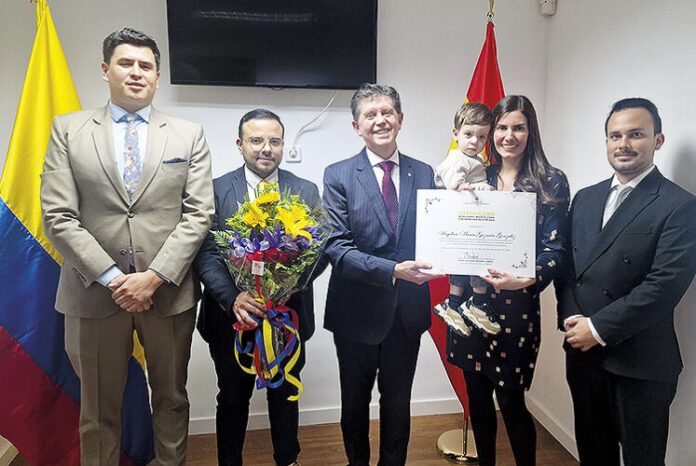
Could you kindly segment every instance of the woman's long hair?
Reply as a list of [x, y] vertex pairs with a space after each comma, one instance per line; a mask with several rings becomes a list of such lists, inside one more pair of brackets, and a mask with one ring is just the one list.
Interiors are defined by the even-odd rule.
[[[526, 118], [529, 133], [520, 169], [514, 186], [523, 191], [536, 192], [540, 202], [546, 204], [557, 204], [563, 201], [554, 197], [550, 179], [550, 174], [553, 168], [549, 163], [542, 146], [536, 112], [531, 102], [525, 95], [509, 95], [498, 101], [493, 110], [493, 116], [492, 135], [501, 118], [507, 113], [519, 110]], [[493, 140], [490, 147], [496, 161], [493, 165], [499, 172], [502, 158], [496, 149]]]

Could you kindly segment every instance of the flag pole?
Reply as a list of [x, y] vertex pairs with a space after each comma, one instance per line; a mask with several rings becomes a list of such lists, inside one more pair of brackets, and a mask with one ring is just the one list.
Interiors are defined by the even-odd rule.
[[[504, 97], [504, 93], [497, 62], [497, 55], [493, 23], [494, 13], [494, 0], [488, 0], [489, 8], [487, 15], [487, 29], [486, 40], [474, 72], [467, 96], [466, 102], [483, 102], [492, 109], [499, 99]], [[452, 377], [463, 379], [461, 370], [457, 374], [453, 374], [446, 364], [447, 373], [464, 408], [464, 418], [463, 429], [456, 429], [445, 432], [437, 439], [437, 449], [441, 456], [450, 462], [460, 464], [479, 464], [473, 433], [469, 428], [468, 409], [468, 403], [463, 380], [455, 382]], [[446, 297], [446, 291], [440, 290], [431, 283], [431, 301], [440, 302]], [[448, 359], [444, 351], [444, 344], [433, 331], [434, 325], [429, 329], [444, 362]], [[489, 165], [490, 159], [487, 151], [484, 156], [485, 163]], [[450, 145], [450, 149], [456, 148], [456, 140], [453, 139]]]

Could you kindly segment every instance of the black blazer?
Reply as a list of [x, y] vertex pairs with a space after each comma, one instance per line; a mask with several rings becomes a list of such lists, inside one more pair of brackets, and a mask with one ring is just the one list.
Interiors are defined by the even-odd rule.
[[[194, 269], [204, 286], [204, 290], [197, 327], [204, 340], [210, 342], [218, 338], [230, 338], [234, 331], [232, 325], [237, 321], [231, 308], [239, 292], [227, 268], [211, 233], [208, 233], [194, 262]], [[213, 180], [215, 211], [211, 230], [224, 228], [224, 220], [234, 215], [248, 191], [243, 167]], [[308, 286], [291, 297], [286, 305], [298, 313], [300, 336], [304, 342], [311, 337], [315, 329], [313, 302], [313, 290], [310, 282]], [[305, 202], [311, 205], [319, 205], [321, 201], [317, 186], [313, 183], [298, 177], [290, 172], [279, 169], [279, 187], [281, 191], [287, 187], [292, 194], [296, 194]], [[327, 265], [327, 259], [319, 259], [320, 263], [316, 266], [313, 278], [319, 275]]]
[[397, 306], [400, 310], [406, 332], [414, 339], [430, 327], [430, 303], [428, 283], [420, 285], [400, 280], [393, 283], [392, 276], [395, 263], [415, 259], [416, 189], [435, 189], [433, 169], [426, 164], [401, 154], [399, 168], [399, 213], [396, 238], [393, 233], [379, 186], [364, 148], [359, 154], [326, 167], [324, 178], [324, 202], [332, 221], [333, 232], [326, 251], [333, 266], [327, 297], [324, 326], [338, 336], [361, 343], [379, 344], [391, 329]]
[[[674, 327], [674, 309], [689, 286], [696, 271], [696, 197], [667, 179], [655, 168], [629, 195], [602, 230], [603, 211], [610, 187], [611, 179], [579, 191], [575, 197], [570, 212], [571, 221], [570, 256], [564, 274], [557, 282], [559, 328], [563, 330], [563, 320], [575, 314], [591, 317], [592, 322], [607, 347], [596, 346], [589, 351], [587, 357], [595, 358], [608, 372], [632, 378], [662, 381], [675, 380], [681, 370], [682, 363]], [[566, 351], [576, 351], [566, 345]]]

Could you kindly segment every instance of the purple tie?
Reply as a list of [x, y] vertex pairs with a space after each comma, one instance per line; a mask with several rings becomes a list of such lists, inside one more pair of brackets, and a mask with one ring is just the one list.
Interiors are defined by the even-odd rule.
[[398, 200], [395, 187], [391, 177], [391, 172], [395, 164], [393, 161], [386, 161], [378, 163], [384, 172], [382, 183], [382, 194], [392, 229], [395, 235], [397, 230], [398, 210]]

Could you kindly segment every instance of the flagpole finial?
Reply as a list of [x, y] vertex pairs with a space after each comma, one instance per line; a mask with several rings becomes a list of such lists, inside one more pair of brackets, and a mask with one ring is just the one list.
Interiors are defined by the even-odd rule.
[[492, 22], [492, 21], [494, 17], [493, 6], [494, 8], [494, 0], [489, 0], [489, 10], [487, 14], [487, 16], [488, 22]]

